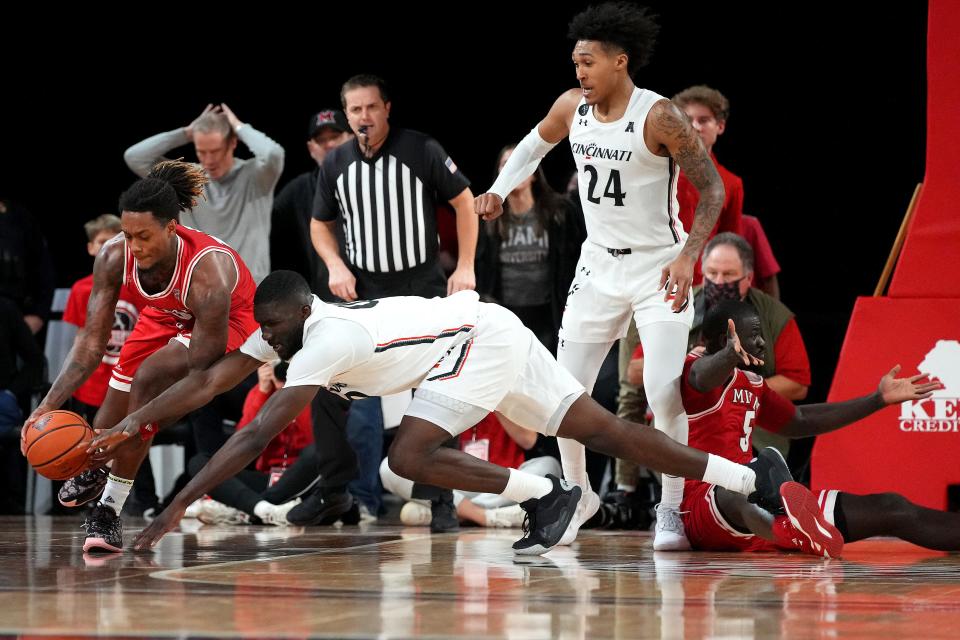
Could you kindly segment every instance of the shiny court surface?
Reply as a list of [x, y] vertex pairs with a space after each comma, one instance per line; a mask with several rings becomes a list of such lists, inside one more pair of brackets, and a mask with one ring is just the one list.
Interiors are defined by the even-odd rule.
[[[168, 535], [155, 552], [91, 557], [80, 552], [82, 531], [76, 518], [0, 518], [0, 636], [229, 637], [344, 638], [671, 638], [955, 638], [960, 636], [960, 556], [933, 553], [891, 539], [850, 544], [843, 560], [824, 560], [798, 555], [774, 554], [653, 553], [648, 533], [585, 532], [575, 546], [522, 562], [514, 558], [509, 545], [520, 533], [465, 528], [461, 534], [430, 535], [425, 529], [380, 526], [332, 528], [205, 527]], [[124, 533], [128, 545], [141, 522]]]

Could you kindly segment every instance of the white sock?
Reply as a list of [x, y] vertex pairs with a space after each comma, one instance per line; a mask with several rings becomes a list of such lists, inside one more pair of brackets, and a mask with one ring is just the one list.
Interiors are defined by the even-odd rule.
[[539, 476], [514, 469], [509, 469], [510, 475], [506, 486], [501, 495], [514, 502], [520, 503], [530, 499], [543, 497], [552, 491], [553, 485], [549, 479]]
[[261, 500], [255, 505], [254, 510], [254, 515], [262, 520], [263, 520], [272, 512], [275, 507], [273, 504], [263, 500]]
[[585, 448], [580, 442], [567, 438], [557, 437], [556, 439], [561, 456], [561, 460], [564, 477], [568, 482], [578, 485], [585, 489], [589, 489], [590, 485], [586, 467]]
[[100, 500], [101, 503], [109, 506], [118, 514], [121, 512], [126, 500], [133, 485], [134, 480], [117, 477], [112, 474], [108, 474], [108, 480], [103, 494]]
[[622, 491], [626, 493], [632, 493], [636, 491], [636, 485], [625, 484], [623, 483], [617, 483], [617, 491]]
[[662, 492], [660, 504], [672, 509], [679, 509], [682, 501], [685, 482], [685, 478], [669, 475], [664, 473], [662, 476]]
[[748, 467], [733, 462], [721, 457], [709, 453], [707, 466], [702, 479], [704, 481], [744, 495], [748, 495], [756, 490], [756, 476], [754, 471]]

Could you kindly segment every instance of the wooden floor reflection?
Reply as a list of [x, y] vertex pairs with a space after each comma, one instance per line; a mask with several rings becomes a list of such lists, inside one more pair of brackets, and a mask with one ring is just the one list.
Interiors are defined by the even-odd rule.
[[[31, 636], [373, 638], [716, 638], [957, 637], [960, 620], [960, 557], [927, 552], [904, 543], [880, 539], [849, 545], [844, 560], [820, 560], [800, 555], [750, 554], [653, 553], [647, 534], [583, 532], [576, 547], [556, 550], [542, 558], [519, 562], [509, 548], [518, 533], [468, 529], [461, 533], [431, 536], [425, 530], [383, 526], [283, 530], [263, 527], [204, 527], [192, 533], [169, 534], [155, 553], [92, 557], [80, 553], [81, 531], [75, 518], [0, 518], [0, 635]], [[136, 529], [127, 530], [128, 543]]]

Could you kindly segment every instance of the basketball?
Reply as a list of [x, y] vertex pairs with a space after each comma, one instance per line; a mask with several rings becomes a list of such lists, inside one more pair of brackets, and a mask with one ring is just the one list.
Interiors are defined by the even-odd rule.
[[80, 415], [69, 411], [55, 410], [42, 415], [27, 431], [25, 436], [26, 444], [26, 457], [35, 470], [41, 475], [53, 480], [64, 480], [73, 477], [83, 469], [88, 459], [86, 449], [94, 436], [94, 431]]

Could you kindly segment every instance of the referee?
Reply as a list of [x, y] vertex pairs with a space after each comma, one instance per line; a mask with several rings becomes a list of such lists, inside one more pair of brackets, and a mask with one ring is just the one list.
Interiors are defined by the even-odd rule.
[[[372, 75], [357, 75], [344, 82], [340, 97], [355, 139], [329, 152], [321, 168], [315, 196], [311, 232], [312, 243], [329, 271], [329, 288], [332, 293], [345, 301], [407, 295], [434, 297], [475, 288], [474, 259], [479, 229], [469, 182], [438, 142], [423, 133], [389, 126], [391, 101], [383, 79]], [[347, 426], [347, 436], [359, 459], [359, 478], [349, 486], [361, 503], [361, 510], [375, 517], [380, 501], [379, 466], [382, 455], [382, 416], [379, 398], [353, 401]], [[446, 201], [457, 211], [458, 265], [447, 282], [438, 261], [437, 202]], [[432, 531], [446, 531], [457, 527], [457, 521], [451, 493], [416, 486], [414, 498], [430, 498], [433, 504]], [[341, 256], [335, 233], [338, 223], [345, 239], [345, 254]]]

